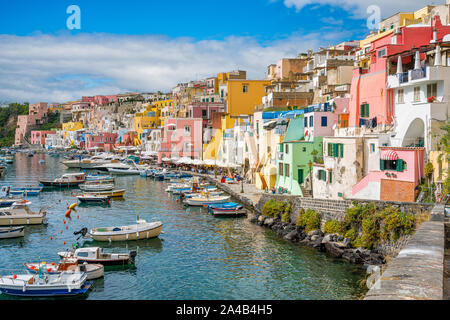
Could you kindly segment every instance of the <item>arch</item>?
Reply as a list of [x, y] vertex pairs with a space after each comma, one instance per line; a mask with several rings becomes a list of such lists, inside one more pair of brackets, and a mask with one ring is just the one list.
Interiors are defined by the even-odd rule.
[[418, 145], [422, 146], [424, 145], [425, 129], [425, 125], [423, 120], [419, 118], [415, 118], [410, 124], [403, 138], [402, 145], [402, 147], [414, 146]]

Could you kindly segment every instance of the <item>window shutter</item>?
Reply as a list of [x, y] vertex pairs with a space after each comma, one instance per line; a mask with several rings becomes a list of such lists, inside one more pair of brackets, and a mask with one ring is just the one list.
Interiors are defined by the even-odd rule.
[[342, 159], [343, 157], [343, 144], [339, 144], [340, 148], [340, 155], [339, 155]]
[[384, 160], [380, 159], [380, 169], [381, 171], [385, 170], [385, 165]]
[[332, 156], [332, 151], [331, 150], [332, 144], [330, 143], [328, 143], [328, 156]]
[[283, 152], [283, 146], [285, 145], [281, 144], [280, 145], [280, 152]]
[[364, 117], [364, 105], [360, 105], [360, 117]]
[[336, 157], [338, 156], [338, 144], [333, 144], [333, 156]]
[[329, 174], [329, 181], [328, 181], [331, 185], [332, 181], [332, 171], [329, 171], [328, 176]]
[[366, 107], [366, 111], [365, 116], [368, 117], [369, 117], [369, 104], [366, 104], [365, 107]]
[[401, 159], [397, 160], [396, 167], [396, 171], [402, 172], [403, 170], [403, 161], [404, 160]]

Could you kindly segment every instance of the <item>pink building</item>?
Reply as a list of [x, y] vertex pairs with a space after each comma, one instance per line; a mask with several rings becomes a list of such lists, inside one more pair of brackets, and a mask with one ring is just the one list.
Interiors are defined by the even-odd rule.
[[44, 146], [45, 144], [45, 138], [46, 138], [48, 134], [54, 134], [57, 132], [55, 131], [31, 131], [31, 139], [30, 143], [34, 145], [39, 145]]
[[15, 145], [19, 145], [22, 144], [24, 138], [31, 130], [35, 128], [39, 125], [43, 123], [48, 113], [48, 104], [42, 102], [30, 105], [29, 106], [29, 115], [24, 115], [18, 116], [17, 127], [15, 133]]
[[203, 118], [169, 118], [164, 122], [163, 137], [160, 150], [158, 153], [158, 163], [161, 163], [163, 158], [177, 158], [188, 157], [192, 159], [202, 159], [202, 153], [203, 142], [202, 135], [202, 128]]
[[224, 111], [224, 103], [196, 102], [188, 105], [188, 118], [199, 118], [203, 119], [202, 126], [205, 129], [212, 126], [212, 121], [214, 113], [219, 113]]
[[83, 96], [82, 98], [82, 102], [87, 102], [91, 104], [92, 105], [102, 105], [117, 101], [117, 95], [110, 95], [106, 96], [99, 95], [90, 97], [87, 96]]
[[[450, 33], [450, 26], [443, 26], [439, 16], [433, 16], [432, 26], [422, 25], [412, 25], [401, 28], [399, 32], [390, 33], [383, 37], [372, 42], [370, 49], [370, 67], [354, 69], [351, 90], [349, 125], [351, 127], [358, 127], [376, 118], [375, 124], [380, 125], [388, 125], [392, 124], [393, 118], [393, 95], [392, 91], [388, 91], [386, 86], [388, 74], [396, 72], [397, 66], [397, 62], [388, 62], [388, 56], [406, 51], [410, 51], [413, 47], [417, 48], [429, 44], [433, 36], [433, 30], [437, 39], [442, 39], [443, 36]], [[407, 64], [410, 57], [406, 57], [402, 64]]]
[[415, 202], [417, 195], [416, 187], [419, 185], [421, 179], [425, 177], [424, 170], [424, 148], [410, 147], [380, 147], [380, 170], [372, 171], [352, 188], [352, 197], [360, 199], [368, 199], [390, 201]]
[[109, 151], [113, 148], [112, 147], [116, 142], [118, 135], [119, 134], [115, 133], [103, 132], [104, 133], [94, 134], [86, 134], [85, 137], [85, 146], [84, 146], [87, 151], [92, 151], [96, 150], [101, 151]]

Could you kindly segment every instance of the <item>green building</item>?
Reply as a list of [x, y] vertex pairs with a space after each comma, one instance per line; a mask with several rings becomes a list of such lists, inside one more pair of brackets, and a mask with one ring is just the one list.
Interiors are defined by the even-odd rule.
[[323, 137], [315, 137], [313, 141], [304, 141], [304, 121], [302, 116], [298, 118], [291, 119], [283, 142], [279, 144], [277, 157], [276, 158], [277, 173], [276, 188], [278, 192], [283, 189], [289, 194], [303, 196], [301, 186], [310, 173], [312, 166], [310, 166], [314, 161], [314, 149], [317, 153], [316, 156], [322, 156], [322, 147]]

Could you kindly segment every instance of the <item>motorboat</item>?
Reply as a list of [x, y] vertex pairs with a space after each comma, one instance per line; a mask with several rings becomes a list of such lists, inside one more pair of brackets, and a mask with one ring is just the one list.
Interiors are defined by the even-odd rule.
[[77, 196], [77, 199], [82, 203], [102, 203], [100, 204], [110, 203], [110, 199], [111, 197], [107, 195], [100, 195], [88, 194], [85, 194]]
[[107, 170], [111, 168], [114, 169], [123, 169], [130, 168], [130, 166], [126, 164], [119, 162], [116, 160], [117, 161], [112, 161], [108, 163], [93, 166], [93, 169], [100, 171], [109, 171]]
[[124, 189], [113, 189], [115, 190], [105, 191], [94, 191], [86, 192], [85, 195], [94, 195], [109, 196], [113, 198], [118, 197], [123, 197], [125, 193], [126, 190]]
[[39, 180], [39, 182], [45, 186], [60, 187], [74, 187], [79, 185], [85, 182], [86, 178], [86, 174], [84, 173], [67, 173], [58, 178], [57, 178], [53, 180]]
[[244, 209], [243, 205], [233, 202], [227, 202], [225, 203], [206, 205], [207, 209], [208, 207], [208, 212], [209, 212], [215, 216], [239, 216], [246, 215], [247, 213], [248, 212]]
[[96, 183], [89, 182], [79, 185], [79, 188], [84, 191], [88, 192], [93, 191], [109, 191], [114, 189], [114, 184], [108, 183]]
[[42, 190], [44, 186], [41, 184], [38, 185], [40, 186], [33, 186], [13, 187], [9, 187], [9, 191], [8, 189], [9, 194], [13, 195], [28, 196], [38, 196]]
[[22, 199], [18, 198], [11, 198], [9, 199], [0, 199], [0, 208], [11, 207], [14, 203], [19, 202], [23, 202], [24, 200], [26, 204], [28, 204], [32, 203], [27, 200]]
[[97, 264], [79, 263], [77, 259], [67, 258], [68, 259], [63, 259], [58, 263], [48, 263], [44, 262], [38, 263], [23, 263], [28, 272], [32, 273], [37, 274], [41, 271], [50, 274], [59, 274], [64, 271], [72, 271], [85, 272], [87, 275], [87, 280], [92, 280], [100, 278], [104, 276], [104, 266], [101, 264]]
[[0, 208], [0, 226], [6, 226], [29, 225], [42, 224], [47, 222], [46, 216], [46, 212], [43, 208], [38, 212], [31, 211], [27, 204], [20, 204], [16, 202], [10, 207]]
[[[186, 198], [201, 197], [205, 195], [205, 193], [203, 192], [188, 192], [186, 193], [182, 193], [181, 196], [183, 198], [188, 199]], [[212, 196], [219, 196], [223, 195], [223, 192], [221, 191], [212, 191], [214, 192], [209, 192], [209, 195]]]
[[137, 220], [137, 224], [115, 227], [110, 227], [94, 228], [90, 230], [88, 235], [92, 238], [97, 241], [119, 241], [136, 240], [147, 239], [157, 237], [161, 234], [163, 225], [162, 222], [147, 222], [144, 220]]
[[128, 166], [128, 168], [109, 168], [107, 169], [109, 173], [117, 175], [140, 175], [140, 173], [139, 169]]
[[80, 155], [78, 159], [63, 160], [62, 162], [65, 166], [69, 168], [90, 169], [96, 169], [97, 166], [101, 166], [107, 164], [118, 162], [112, 155], [106, 154], [99, 154], [89, 158], [81, 159]]
[[19, 226], [17, 227], [0, 227], [0, 239], [15, 238], [24, 236], [24, 228], [23, 226]]
[[136, 251], [131, 251], [128, 253], [105, 253], [102, 248], [98, 247], [89, 247], [85, 248], [79, 248], [72, 251], [58, 252], [58, 254], [62, 259], [71, 258], [76, 259], [78, 263], [84, 263], [84, 262], [97, 264], [108, 265], [121, 265], [134, 264], [137, 253]]
[[228, 202], [228, 200], [232, 197], [228, 196], [213, 196], [203, 195], [205, 196], [194, 197], [185, 199], [184, 202], [186, 205], [193, 206], [202, 206], [206, 205], [213, 204]]
[[110, 176], [111, 175], [95, 174], [88, 174], [86, 177], [86, 182], [94, 181], [97, 182], [101, 182], [114, 183], [115, 180], [114, 177]]
[[25, 274], [17, 275], [17, 274], [0, 277], [0, 291], [5, 294], [16, 296], [40, 297], [57, 296], [70, 296], [82, 294], [88, 291], [92, 284], [91, 282], [87, 281], [87, 272], [79, 272], [65, 271], [58, 274]]

